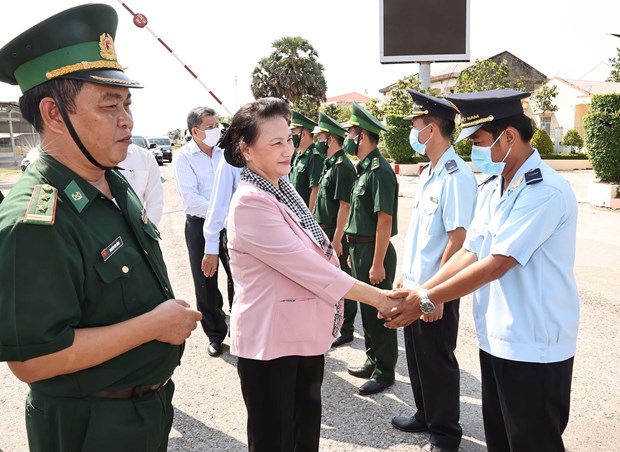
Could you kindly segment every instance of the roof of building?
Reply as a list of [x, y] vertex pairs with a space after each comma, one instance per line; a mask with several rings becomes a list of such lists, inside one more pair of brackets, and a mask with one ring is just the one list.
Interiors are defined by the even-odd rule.
[[352, 93], [348, 93], [327, 98], [324, 103], [325, 105], [335, 103], [351, 103], [353, 102], [364, 103], [368, 101], [369, 97], [359, 93], [355, 92], [350, 92]]
[[576, 79], [564, 79], [559, 77], [555, 77], [551, 80], [558, 80], [565, 83], [582, 92], [583, 96], [589, 96], [599, 94], [609, 94], [620, 93], [620, 83], [603, 81], [580, 80]]

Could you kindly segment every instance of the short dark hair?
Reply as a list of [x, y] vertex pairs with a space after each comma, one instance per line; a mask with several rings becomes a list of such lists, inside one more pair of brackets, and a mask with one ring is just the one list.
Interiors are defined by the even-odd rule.
[[523, 113], [522, 113], [501, 119], [484, 124], [480, 129], [491, 133], [494, 139], [497, 139], [500, 134], [508, 127], [512, 127], [516, 129], [524, 141], [529, 142], [532, 138], [534, 133], [531, 119]]
[[260, 124], [262, 121], [278, 117], [284, 118], [289, 123], [291, 114], [288, 102], [281, 98], [265, 97], [245, 105], [238, 110], [233, 117], [231, 124], [227, 132], [227, 137], [222, 143], [225, 147], [225, 152], [230, 156], [227, 160], [232, 166], [243, 167], [247, 164], [240, 150], [239, 143], [243, 140], [247, 145], [252, 145], [258, 137]]
[[424, 115], [423, 120], [424, 124], [427, 125], [431, 123], [435, 124], [439, 129], [440, 134], [445, 138], [450, 139], [454, 131], [455, 127], [455, 122], [446, 118], [441, 117], [437, 116], [432, 116]]
[[340, 136], [335, 134], [329, 133], [329, 136], [336, 140], [337, 143], [341, 146], [343, 145], [344, 139], [344, 138]]
[[43, 122], [39, 106], [41, 101], [47, 97], [53, 98], [53, 90], [57, 93], [60, 101], [64, 106], [68, 114], [75, 114], [76, 110], [76, 104], [75, 99], [82, 88], [85, 81], [57, 78], [36, 86], [25, 92], [19, 99], [20, 108], [22, 115], [34, 128], [40, 134], [43, 130]]
[[187, 119], [187, 127], [190, 134], [192, 134], [192, 129], [200, 126], [205, 117], [216, 116], [216, 112], [212, 108], [204, 107], [196, 107], [191, 110], [188, 114]]

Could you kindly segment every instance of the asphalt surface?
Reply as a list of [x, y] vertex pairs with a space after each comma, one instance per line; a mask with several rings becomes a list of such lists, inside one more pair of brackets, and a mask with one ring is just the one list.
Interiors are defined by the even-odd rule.
[[[568, 451], [620, 451], [620, 335], [618, 329], [620, 306], [620, 264], [620, 212], [595, 208], [586, 203], [587, 185], [595, 179], [592, 171], [563, 172], [570, 181], [580, 202], [575, 272], [581, 298], [581, 319], [572, 390], [571, 418], [563, 439]], [[358, 315], [355, 339], [350, 345], [328, 351], [323, 389], [323, 408], [321, 451], [417, 451], [426, 441], [426, 435], [407, 434], [393, 429], [389, 421], [394, 415], [412, 415], [415, 409], [408, 381], [402, 331], [399, 331], [399, 355], [395, 385], [381, 394], [365, 397], [357, 395], [357, 388], [363, 381], [347, 375], [346, 366], [363, 364], [364, 356], [361, 323]], [[208, 339], [199, 327], [188, 341], [182, 364], [175, 373], [175, 420], [169, 443], [169, 451], [247, 451], [245, 426], [246, 416], [236, 371], [236, 358], [230, 355], [227, 340], [222, 357], [210, 358], [207, 354]], [[482, 426], [478, 351], [472, 322], [470, 296], [461, 301], [461, 319], [457, 355], [461, 369], [461, 421], [464, 432], [461, 450], [471, 452], [486, 451]], [[165, 192], [164, 216], [161, 224], [162, 246], [176, 296], [194, 304], [193, 289], [184, 238], [184, 215], [171, 176], [170, 165], [162, 167]], [[28, 387], [11, 374], [6, 364], [0, 364], [0, 452], [27, 451], [27, 442], [24, 423], [24, 402]], [[396, 249], [401, 254], [417, 182], [416, 177], [402, 177], [399, 204], [399, 234], [392, 239]], [[18, 175], [0, 175], [0, 188], [6, 193]], [[225, 291], [224, 279], [220, 273], [220, 288]]]

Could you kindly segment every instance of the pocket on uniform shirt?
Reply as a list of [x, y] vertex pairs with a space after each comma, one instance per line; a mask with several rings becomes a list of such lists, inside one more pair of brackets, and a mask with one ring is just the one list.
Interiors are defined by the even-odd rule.
[[287, 342], [297, 342], [312, 341], [316, 338], [317, 330], [321, 327], [316, 323], [318, 322], [317, 315], [319, 299], [313, 298], [298, 298], [296, 299], [286, 299], [277, 301], [274, 313], [274, 327], [282, 341]]
[[438, 207], [438, 203], [435, 203], [429, 200], [426, 200], [422, 202], [421, 201], [418, 210], [418, 214], [420, 215], [421, 221], [422, 229], [425, 233], [429, 233], [430, 231], [433, 220]]
[[120, 249], [113, 254], [109, 259], [98, 262], [95, 266], [96, 271], [100, 277], [105, 283], [109, 284], [123, 277], [125, 278], [129, 278], [135, 270], [137, 266], [141, 264], [142, 258], [140, 254], [135, 250], [124, 244]]

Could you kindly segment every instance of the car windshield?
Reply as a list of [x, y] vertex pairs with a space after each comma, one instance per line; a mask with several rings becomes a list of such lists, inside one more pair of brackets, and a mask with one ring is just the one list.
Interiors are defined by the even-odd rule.
[[150, 142], [155, 143], [158, 145], [169, 145], [171, 144], [169, 139], [165, 138], [150, 138]]
[[147, 143], [145, 138], [142, 136], [132, 136], [131, 139], [133, 144], [135, 144], [144, 148], [148, 148], [149, 147]]

